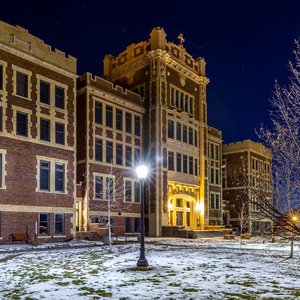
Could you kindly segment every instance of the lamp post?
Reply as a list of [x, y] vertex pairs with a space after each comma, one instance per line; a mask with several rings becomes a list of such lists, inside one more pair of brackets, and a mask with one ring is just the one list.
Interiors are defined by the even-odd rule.
[[148, 167], [144, 165], [141, 165], [136, 168], [136, 172], [139, 179], [141, 183], [141, 215], [140, 226], [141, 230], [140, 235], [141, 233], [140, 242], [140, 256], [137, 262], [137, 267], [144, 267], [144, 268], [148, 267], [148, 262], [146, 258], [145, 257], [145, 251], [144, 238], [145, 234], [144, 229], [144, 212], [145, 192], [145, 183], [148, 173]]
[[[291, 247], [290, 258], [293, 258], [293, 254], [294, 242], [294, 236], [293, 232], [294, 228], [291, 228]], [[293, 224], [295, 224], [298, 219], [299, 218], [295, 215], [294, 214], [291, 218]]]

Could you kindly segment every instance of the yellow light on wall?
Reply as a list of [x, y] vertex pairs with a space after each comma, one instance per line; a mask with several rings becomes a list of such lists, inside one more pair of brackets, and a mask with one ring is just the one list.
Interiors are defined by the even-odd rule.
[[196, 206], [196, 212], [199, 213], [201, 209], [200, 203], [197, 203]]
[[173, 209], [173, 205], [174, 204], [170, 203], [168, 205], [169, 210], [172, 211]]

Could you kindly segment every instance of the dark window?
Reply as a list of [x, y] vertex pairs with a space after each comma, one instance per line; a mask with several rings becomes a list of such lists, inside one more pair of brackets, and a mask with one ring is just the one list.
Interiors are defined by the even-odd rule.
[[184, 173], [188, 173], [187, 168], [187, 155], [183, 155], [183, 171]]
[[215, 207], [216, 209], [220, 209], [220, 196], [221, 195], [217, 194], [215, 196]]
[[132, 151], [131, 147], [127, 146], [126, 147], [126, 166], [131, 167], [132, 165]]
[[181, 124], [177, 122], [176, 125], [176, 139], [179, 141], [181, 141], [181, 135], [182, 137], [181, 128]]
[[108, 163], [112, 163], [113, 161], [113, 143], [109, 141], [106, 141], [106, 162]]
[[102, 103], [98, 102], [95, 102], [95, 122], [98, 124], [102, 124]]
[[212, 144], [210, 144], [210, 158], [212, 159], [216, 158], [214, 156], [214, 145]]
[[185, 95], [185, 108], [184, 109], [187, 113], [188, 111], [189, 99], [188, 101], [189, 96], [187, 95]]
[[185, 125], [183, 125], [183, 142], [186, 143], [187, 143], [187, 126]]
[[40, 119], [40, 140], [46, 141], [50, 141], [50, 121], [45, 119]]
[[140, 136], [141, 132], [141, 118], [139, 116], [135, 116], [135, 135]]
[[55, 123], [55, 141], [57, 144], [61, 144], [64, 145], [65, 143], [65, 128], [64, 124], [59, 123]]
[[2, 176], [3, 170], [3, 157], [1, 152], [0, 154], [0, 187], [3, 187], [3, 180]]
[[198, 176], [198, 161], [199, 160], [195, 159], [195, 164], [194, 162], [195, 167], [194, 174], [196, 176]]
[[43, 191], [50, 191], [50, 162], [48, 161], [40, 161], [40, 190]]
[[103, 177], [99, 176], [95, 176], [95, 199], [103, 199]]
[[139, 165], [141, 161], [140, 156], [140, 150], [139, 148], [135, 148], [134, 151], [134, 162], [137, 167]]
[[39, 235], [44, 235], [48, 236], [49, 234], [49, 215], [44, 213], [41, 213], [39, 216]]
[[134, 218], [134, 228], [135, 232], [140, 232], [140, 218]]
[[126, 217], [125, 220], [125, 232], [132, 232], [131, 218]]
[[168, 138], [170, 138], [174, 139], [174, 121], [172, 120], [168, 120]]
[[65, 191], [64, 186], [65, 168], [64, 164], [58, 163], [56, 163], [55, 166], [55, 191], [58, 192], [63, 192]]
[[168, 152], [168, 170], [174, 171], [174, 152]]
[[0, 90], [3, 90], [3, 67], [4, 66], [0, 65]]
[[4, 131], [3, 130], [3, 109], [4, 108], [0, 107], [0, 132]]
[[106, 177], [106, 194], [105, 192], [106, 199], [104, 199], [110, 201], [113, 200], [114, 196], [114, 179], [112, 177], [108, 177], [107, 179]]
[[189, 128], [189, 144], [192, 145], [193, 145], [193, 129], [191, 128]]
[[95, 160], [100, 161], [104, 160], [103, 159], [103, 144], [101, 139], [97, 139], [96, 137], [95, 142]]
[[116, 164], [118, 165], [122, 165], [123, 163], [123, 148], [122, 144], [116, 144]]
[[116, 129], [118, 130], [122, 130], [123, 126], [123, 112], [121, 110], [117, 109], [116, 110]]
[[127, 180], [125, 182], [125, 201], [128, 202], [132, 202], [132, 182]]
[[184, 110], [184, 94], [182, 93], [180, 93], [180, 109], [183, 110]]
[[182, 155], [179, 153], [177, 153], [177, 163], [176, 161], [177, 172], [181, 172], [182, 170], [181, 163], [182, 165]]
[[194, 115], [192, 114], [194, 114], [194, 110], [193, 106], [194, 106], [193, 102], [193, 98], [192, 97], [188, 98], [190, 99], [190, 105], [189, 106], [190, 110], [190, 114]]
[[131, 114], [126, 112], [126, 131], [127, 133], [131, 133], [132, 131], [131, 118]]
[[28, 75], [18, 72], [17, 73], [17, 84], [16, 91], [18, 96], [20, 96], [28, 98]]
[[140, 182], [134, 182], [134, 202], [140, 202], [141, 198]]
[[170, 94], [171, 100], [171, 105], [174, 106], [175, 106], [175, 90], [172, 86], [171, 91], [171, 96]]
[[47, 104], [50, 104], [50, 84], [46, 82], [42, 81], [40, 81], [40, 102]]
[[64, 233], [64, 214], [55, 214], [55, 234], [58, 235], [63, 235]]
[[26, 113], [17, 112], [17, 128], [16, 134], [19, 135], [24, 136], [28, 136], [28, 127], [27, 125], [28, 117]]
[[194, 144], [197, 148], [198, 144], [198, 139], [197, 132], [195, 129], [194, 134]]
[[111, 127], [112, 129], [113, 125], [113, 109], [112, 107], [107, 105], [106, 108], [106, 126]]
[[193, 163], [193, 157], [189, 157], [189, 174], [191, 174], [192, 176], [193, 172], [193, 166], [194, 168]]
[[65, 92], [64, 88], [56, 86], [55, 87], [55, 105], [56, 107], [64, 109], [65, 103], [64, 104], [65, 100], [64, 97], [65, 99], [64, 92]]
[[175, 97], [176, 107], [179, 108], [180, 106], [180, 102], [179, 104], [180, 100], [179, 92], [177, 89], [176, 91], [175, 94], [176, 92]]

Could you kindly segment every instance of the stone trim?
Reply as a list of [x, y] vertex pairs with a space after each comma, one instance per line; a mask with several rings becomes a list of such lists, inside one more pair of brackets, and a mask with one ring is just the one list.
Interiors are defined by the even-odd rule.
[[0, 149], [0, 154], [2, 154], [2, 170], [0, 170], [0, 171], [2, 175], [2, 186], [1, 184], [0, 189], [6, 189], [5, 179], [7, 174], [6, 168], [7, 162], [5, 158], [7, 153], [7, 150], [3, 149]]
[[7, 212], [19, 212], [38, 213], [67, 213], [74, 214], [76, 210], [72, 207], [73, 208], [67, 207], [55, 207], [41, 206], [37, 206], [17, 205], [13, 205], [9, 204], [9, 205], [0, 204], [0, 211]]
[[[12, 65], [13, 73], [13, 78], [12, 76], [13, 84], [13, 96], [14, 96], [31, 101], [32, 101], [32, 97], [31, 99], [32, 93], [32, 79], [31, 81], [32, 76], [32, 72], [28, 70], [15, 65]], [[24, 97], [19, 95], [17, 95], [17, 74], [18, 72], [22, 73], [28, 76], [27, 89], [28, 93], [28, 97]]]

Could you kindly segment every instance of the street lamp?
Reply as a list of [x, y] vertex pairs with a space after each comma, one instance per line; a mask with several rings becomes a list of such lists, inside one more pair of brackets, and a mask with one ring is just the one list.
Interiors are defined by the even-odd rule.
[[137, 267], [144, 267], [144, 268], [148, 267], [148, 262], [146, 258], [145, 259], [145, 254], [144, 235], [145, 237], [144, 228], [144, 212], [145, 192], [145, 183], [148, 173], [148, 167], [144, 165], [139, 165], [136, 169], [137, 176], [139, 179], [141, 183], [141, 217], [140, 226], [141, 230], [140, 247], [140, 256], [137, 262]]

